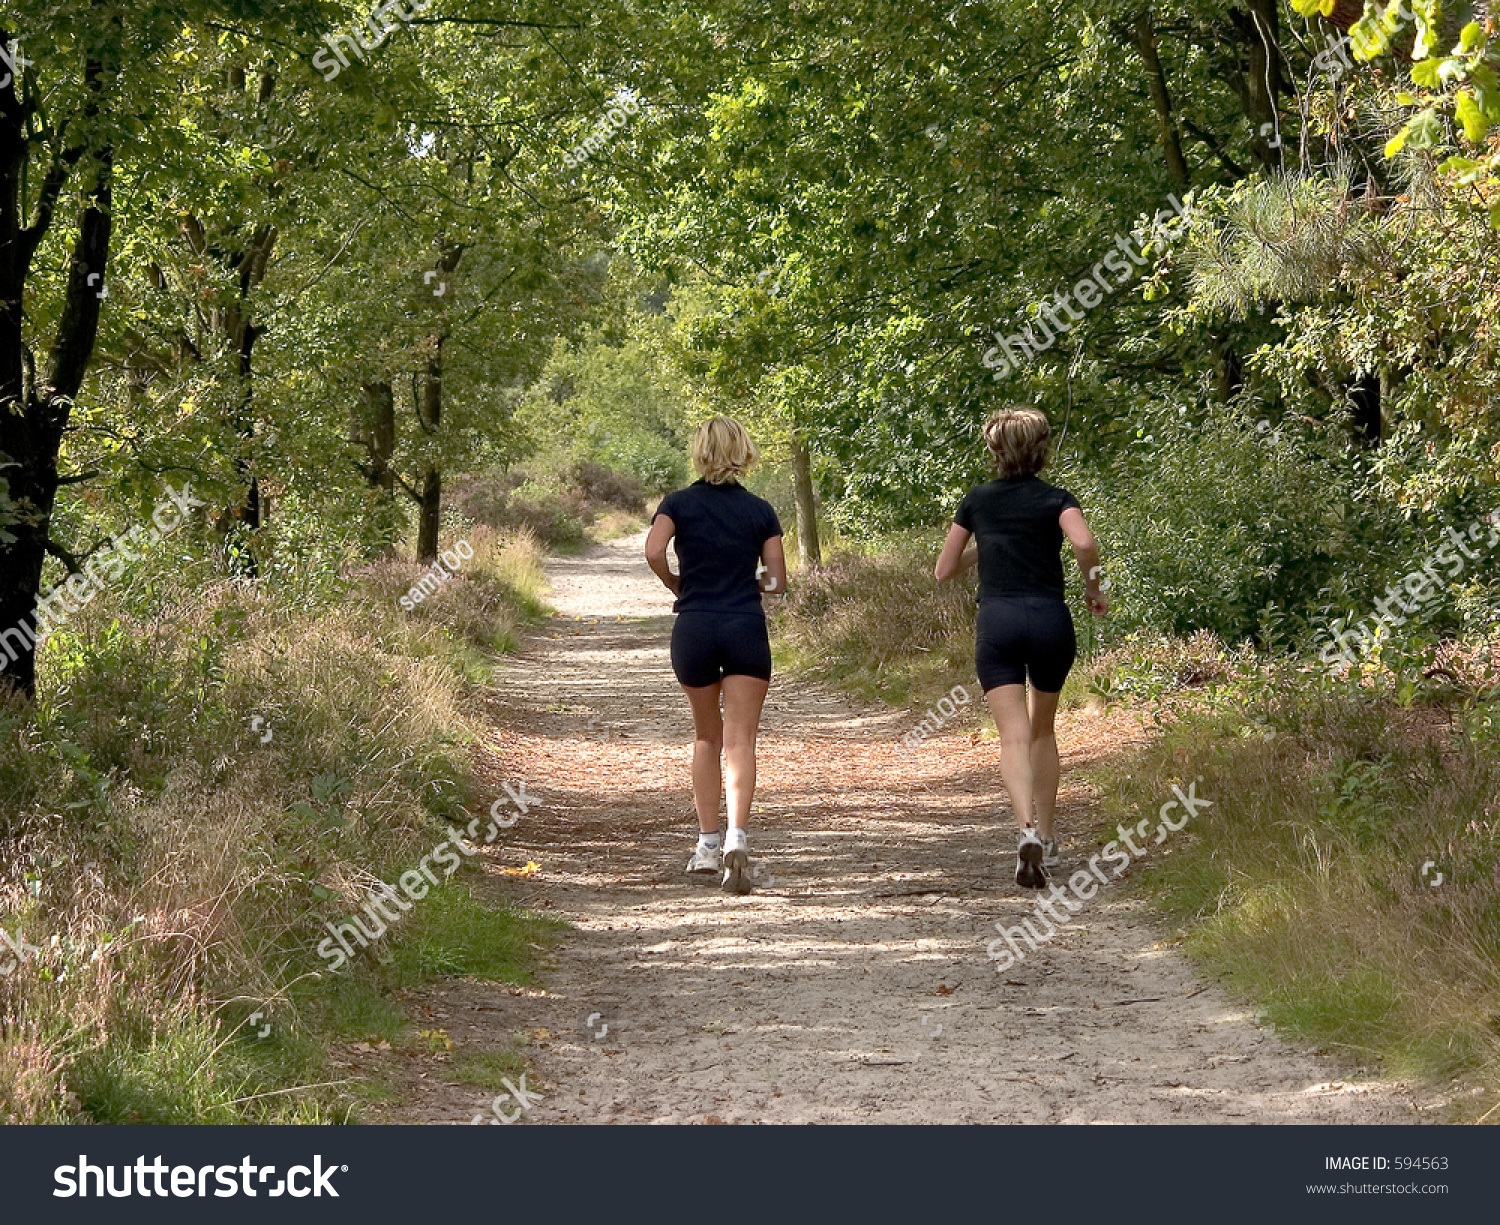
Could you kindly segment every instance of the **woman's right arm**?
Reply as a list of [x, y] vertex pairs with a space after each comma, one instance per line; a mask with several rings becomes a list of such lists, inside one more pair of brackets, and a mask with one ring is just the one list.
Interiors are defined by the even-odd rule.
[[971, 533], [956, 523], [951, 526], [935, 566], [934, 572], [937, 582], [946, 582], [969, 569], [977, 563], [977, 546], [965, 554], [965, 546], [969, 541]]
[[1109, 608], [1108, 581], [1103, 579], [1097, 542], [1078, 507], [1068, 507], [1062, 512], [1059, 522], [1062, 530], [1071, 543], [1086, 586], [1086, 601], [1091, 611], [1098, 616], [1105, 616]]
[[680, 593], [680, 578], [673, 574], [667, 561], [667, 547], [675, 532], [675, 523], [668, 515], [659, 514], [654, 519], [645, 543], [645, 554], [648, 565], [674, 595]]

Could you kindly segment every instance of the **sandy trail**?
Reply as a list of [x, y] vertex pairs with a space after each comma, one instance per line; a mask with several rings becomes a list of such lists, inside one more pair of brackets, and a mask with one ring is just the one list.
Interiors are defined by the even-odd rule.
[[[1106, 887], [1042, 949], [1001, 974], [985, 953], [996, 923], [1031, 917], [1036, 899], [1013, 886], [1014, 838], [1000, 805], [996, 746], [963, 731], [905, 751], [895, 741], [921, 714], [863, 708], [782, 677], [774, 679], [760, 746], [761, 778], [751, 837], [762, 887], [744, 899], [723, 895], [716, 879], [683, 874], [695, 832], [689, 801], [690, 715], [667, 665], [671, 599], [643, 567], [638, 534], [548, 564], [559, 619], [506, 667], [493, 699], [497, 750], [507, 771], [545, 799], [492, 853], [495, 867], [539, 864], [537, 876], [497, 878], [514, 902], [569, 918], [579, 928], [548, 954], [544, 992], [457, 981], [428, 993], [418, 1006], [462, 1045], [487, 1046], [526, 1032], [532, 1080], [544, 1093], [524, 1117], [529, 1123], [636, 1122], [1066, 1122], [1412, 1122], [1414, 1107], [1400, 1085], [1345, 1081], [1329, 1062], [1287, 1045], [1196, 973], [1117, 886]], [[1069, 767], [1109, 758], [1141, 734], [1131, 718], [1072, 715], [1061, 726], [1065, 776], [1060, 815], [1067, 872], [1094, 849], [1087, 796], [1069, 788]], [[425, 1073], [396, 1121], [466, 1122], [489, 1102], [483, 1091], [438, 1083]]]

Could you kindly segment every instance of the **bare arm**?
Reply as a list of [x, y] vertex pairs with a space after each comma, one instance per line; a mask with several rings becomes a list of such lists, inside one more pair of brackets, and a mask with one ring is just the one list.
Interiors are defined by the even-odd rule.
[[965, 546], [971, 538], [971, 532], [954, 523], [950, 529], [935, 566], [935, 576], [938, 582], [946, 582], [973, 567], [977, 562], [977, 544], [965, 552]]
[[783, 539], [780, 535], [767, 538], [762, 548], [761, 559], [764, 569], [761, 584], [763, 592], [770, 595], [778, 595], [785, 591], [787, 584], [787, 575]]
[[645, 554], [648, 565], [670, 591], [675, 595], [679, 594], [680, 580], [671, 570], [667, 560], [667, 545], [675, 534], [675, 524], [669, 516], [659, 514], [653, 522], [645, 543]]
[[1109, 607], [1108, 580], [1103, 578], [1097, 542], [1079, 508], [1069, 507], [1062, 512], [1058, 523], [1071, 544], [1086, 585], [1086, 601], [1091, 611], [1098, 616], [1106, 615]]

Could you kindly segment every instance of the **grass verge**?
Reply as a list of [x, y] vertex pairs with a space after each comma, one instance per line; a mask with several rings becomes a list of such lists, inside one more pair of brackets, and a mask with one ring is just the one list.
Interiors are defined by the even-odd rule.
[[44, 691], [35, 705], [0, 708], [0, 926], [19, 948], [0, 971], [0, 1121], [34, 1123], [344, 1123], [381, 1088], [344, 1083], [330, 1055], [342, 1041], [415, 1041], [391, 994], [433, 977], [460, 973], [525, 984], [556, 923], [475, 900], [462, 868], [338, 972], [314, 951], [328, 924], [355, 912], [375, 883], [395, 881], [458, 824], [490, 805], [477, 699], [497, 653], [511, 648], [520, 627], [542, 616], [540, 551], [532, 536], [468, 530], [475, 557], [408, 612], [398, 602], [428, 568], [396, 560], [299, 576], [295, 550], [261, 559], [276, 583], [224, 580], [206, 551], [143, 562], [131, 585], [99, 597], [44, 645]]
[[1263, 683], [1180, 706], [1161, 718], [1161, 734], [1122, 769], [1118, 765], [1092, 778], [1111, 821], [1134, 825], [1191, 783], [1214, 804], [1152, 854], [1140, 885], [1161, 915], [1175, 925], [1187, 952], [1255, 1005], [1266, 1020], [1287, 1033], [1391, 1075], [1445, 1087], [1459, 1119], [1481, 1118], [1500, 1103], [1500, 754], [1500, 719], [1485, 707], [1402, 706], [1380, 688], [1330, 680], [1322, 670], [1288, 665], [1273, 669]]

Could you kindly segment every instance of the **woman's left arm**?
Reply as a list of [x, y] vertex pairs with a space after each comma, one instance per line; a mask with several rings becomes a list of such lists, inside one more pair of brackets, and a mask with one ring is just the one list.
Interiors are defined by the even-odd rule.
[[957, 524], [952, 524], [935, 566], [935, 576], [938, 582], [946, 582], [973, 567], [977, 562], [977, 544], [966, 552], [965, 545], [970, 541], [971, 533]]
[[766, 539], [762, 547], [761, 560], [764, 570], [761, 585], [763, 593], [770, 595], [783, 594], [787, 585], [787, 574], [783, 543], [783, 539], [779, 534]]

